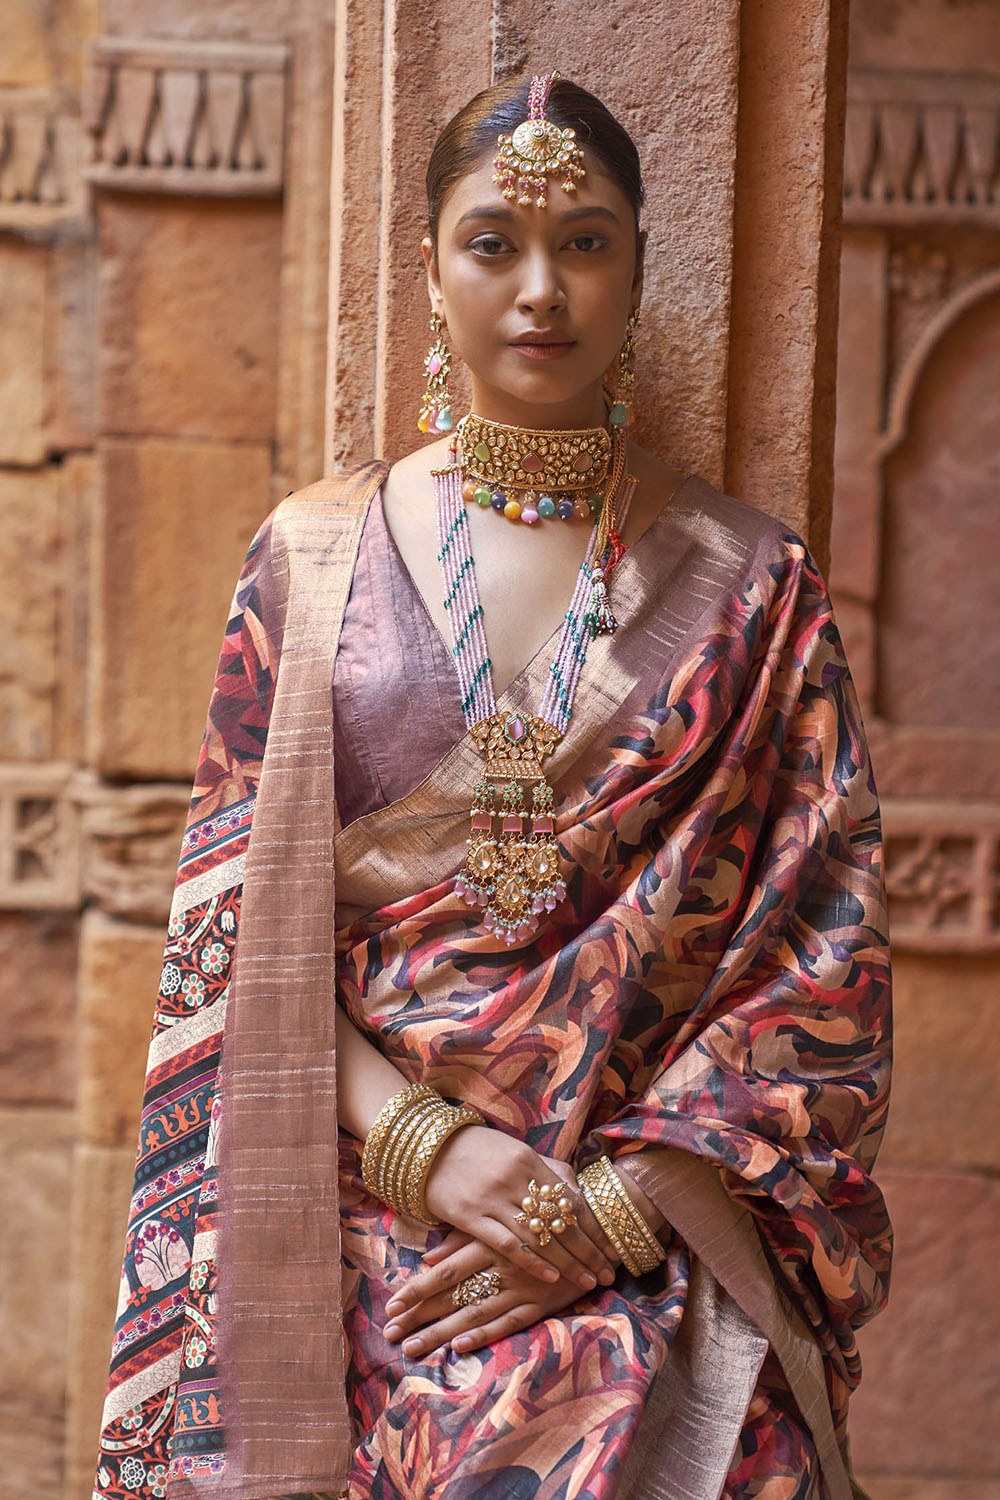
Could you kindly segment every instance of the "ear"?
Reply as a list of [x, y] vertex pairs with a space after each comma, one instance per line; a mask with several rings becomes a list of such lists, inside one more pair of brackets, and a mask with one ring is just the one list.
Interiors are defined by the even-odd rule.
[[644, 277], [644, 263], [648, 232], [642, 229], [638, 238], [637, 261], [632, 287], [632, 297], [633, 305], [638, 306], [641, 300]]
[[421, 240], [421, 250], [426, 269], [428, 292], [432, 307], [443, 317], [443, 300], [438, 273], [437, 261], [431, 236], [427, 235]]

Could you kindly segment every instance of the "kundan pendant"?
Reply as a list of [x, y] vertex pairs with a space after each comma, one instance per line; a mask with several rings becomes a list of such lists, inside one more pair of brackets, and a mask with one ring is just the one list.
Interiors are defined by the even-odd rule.
[[[534, 933], [541, 913], [553, 910], [567, 891], [561, 874], [553, 811], [553, 792], [542, 773], [541, 762], [563, 735], [552, 723], [536, 716], [498, 711], [470, 727], [470, 734], [487, 763], [475, 791], [465, 869], [456, 886], [468, 905], [483, 908], [483, 924], [509, 945]], [[530, 808], [525, 805], [529, 787], [532, 795]]]

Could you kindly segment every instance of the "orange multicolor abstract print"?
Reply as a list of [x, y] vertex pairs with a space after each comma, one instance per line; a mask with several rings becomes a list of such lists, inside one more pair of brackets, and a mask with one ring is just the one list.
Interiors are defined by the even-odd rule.
[[[844, 1439], [848, 1396], [861, 1374], [854, 1331], [885, 1303], [892, 1240], [882, 1195], [869, 1174], [885, 1124], [889, 1064], [889, 980], [878, 808], [858, 706], [824, 585], [800, 540], [763, 521], [754, 558], [735, 591], [715, 603], [667, 677], [648, 669], [614, 724], [557, 786], [559, 839], [573, 871], [568, 898], [539, 935], [509, 954], [482, 932], [446, 883], [380, 908], [341, 931], [341, 998], [352, 1017], [408, 1077], [428, 1082], [546, 1154], [580, 1163], [594, 1155], [670, 1146], [714, 1164], [730, 1194], [749, 1207], [775, 1270], [821, 1346], [837, 1434]], [[575, 1309], [473, 1357], [434, 1356], [412, 1370], [380, 1340], [385, 1285], [417, 1262], [413, 1225], [403, 1232], [362, 1193], [355, 1161], [347, 1159], [342, 1190], [346, 1260], [358, 1281], [346, 1328], [354, 1351], [354, 1397], [365, 1413], [358, 1494], [445, 1496], [557, 1493], [602, 1500], [613, 1495], [620, 1463], [683, 1306], [688, 1266], [676, 1250], [656, 1273], [582, 1300]], [[789, 1415], [771, 1370], [771, 1397], [761, 1394], [733, 1476], [733, 1495], [806, 1494], [812, 1474], [808, 1435]], [[510, 1449], [527, 1467], [523, 1481], [492, 1475], [502, 1448], [487, 1412], [500, 1401]], [[599, 1371], [591, 1407], [577, 1405], [580, 1384], [568, 1371]], [[378, 813], [367, 819], [366, 836], [379, 838]], [[415, 1440], [417, 1411], [430, 1447]]]
[[[870, 1174], [885, 1122], [890, 1050], [888, 961], [878, 811], [858, 707], [823, 583], [799, 538], [702, 483], [657, 534], [671, 565], [640, 543], [620, 566], [647, 612], [624, 617], [612, 649], [623, 690], [611, 713], [609, 681], [584, 682], [556, 784], [558, 834], [571, 875], [567, 900], [530, 942], [499, 948], [456, 893], [468, 803], [444, 761], [421, 786], [462, 834], [385, 861], [386, 894], [363, 904], [338, 872], [338, 999], [407, 1077], [427, 1081], [545, 1153], [578, 1163], [598, 1152], [696, 1156], [751, 1213], [772, 1273], [820, 1346], [837, 1436], [844, 1440], [848, 1396], [860, 1376], [854, 1333], [887, 1298], [891, 1237], [883, 1199]], [[253, 544], [234, 600], [195, 789], [161, 978], [95, 1495], [113, 1500], [210, 1491], [228, 1464], [219, 1382], [218, 1263], [218, 1068], [232, 968], [238, 965], [242, 885], [281, 659], [283, 617], [270, 559], [270, 521]], [[653, 1385], [668, 1361], [700, 1266], [679, 1235], [658, 1270], [581, 1299], [565, 1312], [464, 1358], [447, 1351], [410, 1362], [380, 1334], [393, 1281], [418, 1267], [429, 1233], [373, 1201], [359, 1180], [359, 1144], [344, 1134], [339, 1144], [347, 1400], [355, 1435], [350, 1500], [612, 1500]], [[813, 1500], [819, 1483], [817, 1453], [781, 1370], [769, 1355], [744, 1415], [722, 1491], [726, 1500]], [[381, 812], [346, 828], [347, 839], [378, 841]]]

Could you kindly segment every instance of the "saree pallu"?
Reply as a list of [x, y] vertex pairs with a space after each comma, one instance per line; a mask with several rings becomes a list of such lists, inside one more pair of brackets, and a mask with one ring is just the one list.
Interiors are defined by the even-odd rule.
[[[335, 1494], [350, 1482], [352, 1497], [718, 1497], [765, 1360], [777, 1358], [820, 1459], [824, 1496], [851, 1494], [844, 1460], [847, 1398], [860, 1376], [854, 1331], [885, 1304], [892, 1241], [883, 1201], [870, 1175], [885, 1120], [889, 1056], [888, 968], [877, 805], [858, 710], [824, 587], [798, 537], [692, 476], [614, 574], [619, 633], [592, 643], [570, 730], [549, 760], [570, 894], [532, 941], [499, 952], [455, 893], [479, 759], [463, 737], [410, 795], [334, 829], [330, 673], [361, 523], [387, 466], [375, 464], [286, 500], [257, 536], [237, 589], [195, 789], [161, 983], [97, 1487], [98, 1496]], [[392, 1279], [418, 1264], [428, 1232], [374, 1204], [359, 1185], [356, 1142], [335, 1132], [334, 984], [341, 1004], [409, 1079], [424, 1079], [547, 1154], [577, 1162], [603, 1148], [626, 1163], [677, 1232], [663, 1267], [634, 1283], [628, 1277], [491, 1350], [434, 1356], [406, 1370], [379, 1333]], [[550, 657], [543, 648], [497, 703], [523, 709], [539, 701]]]

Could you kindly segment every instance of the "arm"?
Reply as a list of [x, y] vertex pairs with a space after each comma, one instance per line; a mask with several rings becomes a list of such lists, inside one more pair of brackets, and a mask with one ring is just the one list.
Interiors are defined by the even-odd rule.
[[336, 1040], [338, 1059], [338, 1120], [341, 1127], [363, 1143], [378, 1113], [391, 1096], [406, 1088], [410, 1082], [372, 1043], [359, 1032], [339, 1003], [336, 1008]]
[[[600, 1279], [610, 1282], [614, 1274], [600, 1231], [588, 1232], [581, 1202], [580, 1226], [536, 1249], [525, 1241], [513, 1220], [531, 1178], [549, 1182], [554, 1175], [547, 1161], [526, 1145], [501, 1131], [468, 1124], [447, 1140], [432, 1163], [425, 1197], [431, 1214], [482, 1242], [533, 1278], [555, 1283], [562, 1275], [584, 1289], [592, 1289]], [[362, 1142], [384, 1103], [411, 1082], [356, 1027], [341, 1006], [336, 1007], [336, 1038], [338, 1053], [338, 1123]]]

